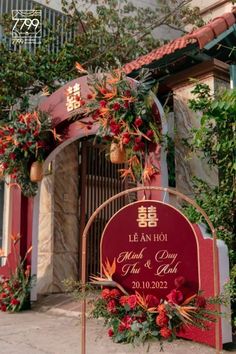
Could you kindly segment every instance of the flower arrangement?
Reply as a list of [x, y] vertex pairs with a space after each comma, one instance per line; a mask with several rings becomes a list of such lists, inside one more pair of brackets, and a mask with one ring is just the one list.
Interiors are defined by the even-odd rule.
[[153, 103], [154, 94], [151, 91], [154, 81], [150, 79], [150, 75], [146, 72], [143, 72], [139, 82], [132, 81], [126, 77], [125, 73], [120, 70], [115, 70], [108, 74], [98, 73], [93, 75], [89, 82], [90, 92], [87, 96], [87, 101], [78, 98], [82, 110], [89, 119], [87, 122], [78, 122], [84, 127], [89, 130], [93, 124], [98, 124], [98, 131], [95, 137], [109, 146], [111, 155], [111, 161], [114, 162], [113, 156], [119, 149], [119, 156], [117, 163], [127, 163], [127, 167], [120, 170], [122, 178], [130, 177], [134, 180], [143, 181], [148, 180], [158, 172], [158, 168], [150, 160], [149, 153], [154, 151], [156, 146], [161, 140], [160, 117]]
[[34, 111], [25, 114], [14, 112], [10, 121], [4, 124], [0, 128], [0, 164], [4, 176], [9, 175], [14, 182], [21, 187], [23, 194], [27, 196], [35, 195], [37, 190], [37, 184], [30, 181], [30, 176], [29, 172], [31, 164], [35, 161], [43, 161], [49, 152], [51, 145], [57, 141], [59, 137], [52, 128], [52, 124], [50, 118], [42, 112]]
[[187, 297], [181, 289], [186, 282], [183, 276], [176, 278], [175, 283], [176, 288], [171, 291], [164, 299], [160, 299], [157, 292], [157, 296], [150, 294], [144, 295], [138, 292], [130, 295], [123, 289], [121, 285], [114, 281], [112, 278], [116, 268], [115, 261], [111, 264], [107, 261], [103, 268], [105, 276], [104, 278], [93, 276], [92, 283], [105, 286], [102, 291], [100, 297], [94, 301], [93, 317], [97, 318], [101, 317], [105, 319], [105, 324], [108, 328], [108, 335], [115, 343], [129, 343], [138, 344], [143, 343], [149, 340], [159, 340], [161, 347], [164, 340], [172, 341], [185, 326], [192, 326], [207, 330], [209, 322], [215, 321], [216, 312], [211, 309], [208, 305], [213, 303], [213, 300], [204, 298], [201, 294], [194, 294]]
[[[31, 246], [28, 250], [23, 260], [18, 259], [18, 263], [14, 272], [8, 278], [4, 277], [0, 278], [0, 310], [4, 312], [8, 311], [11, 312], [17, 312], [26, 309], [30, 307], [30, 300], [29, 298], [30, 294], [30, 290], [32, 286], [33, 281], [33, 277], [31, 275], [31, 269], [30, 265], [25, 266], [26, 256], [31, 252], [32, 248]], [[20, 238], [18, 235], [15, 239], [14, 237], [13, 245], [14, 257], [17, 259], [16, 244]], [[5, 257], [2, 250], [0, 250], [0, 257]]]

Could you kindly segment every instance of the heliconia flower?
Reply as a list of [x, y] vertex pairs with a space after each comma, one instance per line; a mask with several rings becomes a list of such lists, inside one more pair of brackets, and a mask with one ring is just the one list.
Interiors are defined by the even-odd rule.
[[133, 181], [135, 181], [135, 177], [131, 167], [130, 167], [126, 169], [119, 169], [119, 171], [121, 174], [121, 176], [119, 177], [123, 178], [124, 181], [127, 177], [131, 177]]
[[146, 182], [150, 182], [151, 178], [157, 173], [156, 169], [151, 165], [146, 165], [143, 172], [143, 180]]
[[79, 73], [87, 73], [87, 70], [82, 67], [82, 65], [77, 62], [75, 63], [75, 67]]
[[10, 237], [14, 244], [15, 244], [20, 240], [21, 236], [18, 232], [16, 235], [13, 235], [13, 233]]

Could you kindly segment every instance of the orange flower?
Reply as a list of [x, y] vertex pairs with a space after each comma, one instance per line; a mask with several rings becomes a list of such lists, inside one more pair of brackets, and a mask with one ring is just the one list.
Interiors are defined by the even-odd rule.
[[13, 235], [13, 233], [10, 237], [14, 244], [15, 244], [20, 240], [21, 236], [18, 232], [16, 235]]
[[105, 264], [102, 265], [103, 271], [105, 275], [107, 278], [108, 279], [112, 279], [112, 275], [115, 273], [116, 269], [116, 259], [115, 257], [112, 263], [110, 263], [107, 257]]
[[113, 87], [111, 91], [104, 94], [103, 94], [106, 99], [110, 100], [117, 96], [117, 88], [115, 87]]
[[140, 164], [140, 162], [137, 156], [135, 155], [133, 156], [127, 161], [129, 165], [134, 166], [136, 166]]
[[131, 177], [133, 181], [135, 181], [135, 177], [133, 172], [130, 166], [129, 168], [125, 169], [119, 169], [119, 171], [121, 174], [121, 176], [119, 177], [123, 178], [124, 181], [127, 177], [131, 176], [129, 177]]
[[107, 83], [112, 85], [118, 83], [121, 79], [122, 71], [120, 69], [116, 69], [115, 71], [114, 69], [114, 75], [111, 75], [109, 79], [107, 79]]
[[121, 96], [121, 97], [123, 101], [127, 101], [128, 103], [135, 102], [137, 99], [135, 97], [131, 96], [130, 97], [126, 96]]
[[82, 67], [82, 65], [77, 62], [75, 63], [75, 67], [79, 73], [87, 73], [87, 70]]
[[143, 172], [143, 178], [144, 182], [150, 182], [152, 176], [153, 177], [157, 172], [156, 168], [155, 168], [151, 165], [146, 165]]

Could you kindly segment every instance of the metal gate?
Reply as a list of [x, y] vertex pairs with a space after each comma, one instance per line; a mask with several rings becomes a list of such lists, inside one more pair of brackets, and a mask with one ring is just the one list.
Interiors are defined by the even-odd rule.
[[[79, 222], [80, 247], [81, 243], [83, 230], [89, 218], [92, 214], [105, 200], [114, 195], [127, 188], [127, 183], [122, 182], [122, 180], [119, 176], [119, 169], [124, 167], [121, 165], [112, 164], [106, 154], [103, 147], [88, 141], [81, 141], [79, 144]], [[91, 228], [88, 240], [87, 251], [87, 275], [96, 274], [100, 273], [100, 241], [103, 230], [108, 221], [116, 211], [126, 204], [125, 196], [123, 199], [116, 200], [104, 209], [99, 215]], [[80, 256], [81, 254], [81, 246], [80, 248]], [[81, 261], [81, 255], [80, 257], [79, 262]]]

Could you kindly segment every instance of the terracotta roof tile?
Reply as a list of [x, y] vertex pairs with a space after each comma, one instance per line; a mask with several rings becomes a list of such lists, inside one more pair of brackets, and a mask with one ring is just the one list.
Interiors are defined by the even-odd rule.
[[145, 55], [141, 56], [133, 61], [124, 65], [123, 70], [128, 74], [135, 70], [139, 69], [143, 66], [151, 64], [153, 62], [158, 60], [183, 48], [186, 48], [189, 44], [196, 43], [201, 50], [204, 46], [210, 42], [219, 35], [224, 32], [236, 22], [236, 8], [233, 8], [232, 12], [223, 14], [223, 15], [214, 19], [207, 24], [200, 28], [190, 33], [176, 39], [163, 46], [156, 49]]

